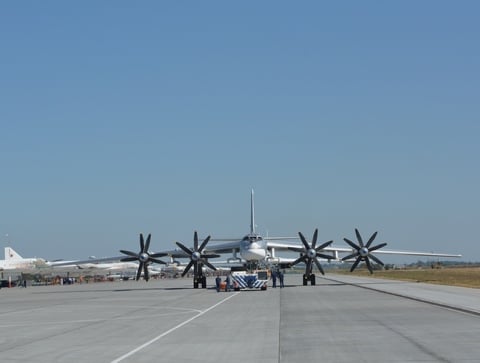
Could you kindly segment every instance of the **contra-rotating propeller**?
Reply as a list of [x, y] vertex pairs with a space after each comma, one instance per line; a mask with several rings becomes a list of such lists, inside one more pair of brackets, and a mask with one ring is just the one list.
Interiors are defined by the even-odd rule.
[[358, 245], [346, 238], [343, 240], [350, 245], [355, 251], [355, 252], [341, 259], [344, 261], [353, 258], [357, 258], [351, 267], [350, 272], [352, 272], [358, 265], [361, 261], [365, 261], [367, 267], [371, 274], [373, 273], [373, 268], [370, 259], [371, 259], [380, 265], [384, 267], [384, 263], [371, 253], [372, 252], [381, 248], [387, 245], [387, 243], [382, 243], [377, 245], [373, 247], [370, 247], [377, 234], [375, 231], [366, 244], [364, 244], [361, 236], [358, 230], [355, 229], [356, 236], [358, 241]]
[[301, 262], [305, 262], [306, 267], [305, 271], [305, 275], [308, 276], [311, 274], [312, 268], [312, 263], [313, 261], [323, 276], [324, 275], [324, 271], [318, 259], [318, 257], [331, 260], [332, 256], [320, 253], [323, 249], [331, 244], [333, 240], [324, 243], [316, 248], [317, 237], [318, 235], [318, 229], [315, 229], [313, 236], [311, 245], [309, 245], [302, 233], [298, 232], [300, 238], [305, 248], [288, 248], [291, 250], [302, 253], [302, 256], [301, 256], [291, 264], [291, 266], [295, 265]]
[[144, 278], [147, 282], [149, 280], [148, 265], [151, 262], [162, 264], [166, 264], [166, 262], [156, 258], [161, 257], [168, 255], [165, 253], [150, 253], [148, 252], [150, 244], [151, 234], [147, 236], [146, 242], [144, 242], [144, 238], [142, 232], [140, 235], [140, 252], [137, 253], [129, 251], [124, 250], [120, 250], [120, 252], [130, 257], [121, 258], [122, 262], [137, 261], [139, 262], [139, 266], [136, 277], [137, 282], [141, 276], [142, 268], [144, 272]]
[[214, 271], [216, 270], [215, 266], [214, 266], [207, 261], [208, 258], [213, 258], [220, 257], [220, 255], [214, 254], [204, 254], [203, 251], [210, 239], [210, 235], [205, 239], [199, 247], [198, 244], [198, 235], [196, 230], [194, 233], [194, 244], [193, 248], [188, 248], [180, 242], [175, 243], [190, 257], [190, 261], [185, 268], [182, 274], [182, 277], [185, 276], [192, 266], [194, 266], [194, 276], [199, 276], [203, 263]]

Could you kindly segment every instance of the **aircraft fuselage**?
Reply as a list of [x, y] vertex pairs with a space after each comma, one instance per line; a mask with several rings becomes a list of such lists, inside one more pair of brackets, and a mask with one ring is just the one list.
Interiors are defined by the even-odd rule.
[[267, 248], [266, 241], [260, 236], [256, 234], [249, 234], [244, 237], [240, 243], [240, 254], [243, 259], [247, 261], [258, 261], [265, 260], [267, 256]]

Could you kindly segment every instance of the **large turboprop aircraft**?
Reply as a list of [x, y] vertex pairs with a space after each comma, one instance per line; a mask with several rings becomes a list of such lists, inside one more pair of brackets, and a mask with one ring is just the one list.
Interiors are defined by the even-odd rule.
[[[384, 243], [372, 246], [372, 244], [377, 235], [376, 231], [365, 244], [359, 232], [355, 229], [358, 245], [347, 238], [343, 239], [350, 247], [332, 247], [332, 240], [317, 245], [318, 229], [315, 230], [310, 244], [302, 233], [298, 231], [298, 237], [263, 237], [255, 231], [254, 194], [252, 189], [251, 198], [250, 232], [241, 238], [213, 239], [208, 236], [199, 247], [197, 231], [194, 235], [194, 248], [188, 248], [179, 242], [176, 242], [180, 249], [160, 252], [164, 255], [168, 255], [173, 260], [180, 258], [191, 258], [182, 275], [186, 274], [192, 266], [194, 266], [193, 275], [194, 288], [198, 287], [200, 283], [205, 287], [205, 277], [201, 267], [206, 266], [213, 270], [217, 268], [207, 259], [217, 257], [221, 254], [233, 254], [228, 258], [227, 263], [241, 264], [247, 269], [276, 266], [281, 267], [290, 267], [300, 263], [305, 263], [305, 272], [303, 276], [303, 284], [307, 286], [308, 280], [312, 285], [316, 284], [312, 266], [316, 266], [320, 273], [325, 274], [319, 259], [331, 261], [349, 261], [355, 259], [351, 268], [352, 272], [361, 262], [365, 263], [369, 271], [373, 274], [373, 262], [383, 266], [383, 262], [373, 254], [408, 255], [434, 257], [461, 257], [461, 255], [411, 251], [380, 250], [388, 244]], [[287, 258], [276, 256], [275, 251], [287, 251], [299, 253], [299, 258]], [[207, 245], [209, 241], [222, 241], [224, 242]], [[289, 242], [293, 240], [298, 241], [300, 238], [301, 244]], [[342, 258], [338, 257], [340, 253], [349, 255]]]

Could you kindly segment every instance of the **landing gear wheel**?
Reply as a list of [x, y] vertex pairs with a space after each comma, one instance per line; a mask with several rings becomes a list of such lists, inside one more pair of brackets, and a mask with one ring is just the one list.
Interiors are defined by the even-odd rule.
[[196, 290], [197, 288], [198, 290], [199, 284], [198, 280], [195, 276], [193, 282], [193, 286]]
[[303, 276], [303, 286], [307, 286], [308, 282], [308, 277], [305, 273]]
[[316, 283], [316, 276], [313, 274], [311, 274], [310, 278], [310, 282], [313, 287]]
[[201, 279], [202, 288], [206, 289], [205, 288], [207, 287], [206, 276], [202, 276]]

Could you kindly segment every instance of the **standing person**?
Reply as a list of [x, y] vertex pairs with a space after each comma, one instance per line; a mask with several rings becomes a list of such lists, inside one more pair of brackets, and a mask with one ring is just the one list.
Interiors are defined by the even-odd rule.
[[280, 288], [283, 288], [284, 286], [284, 272], [283, 272], [279, 270], [279, 274], [278, 272], [279, 276], [280, 284]]
[[231, 283], [231, 279], [229, 274], [228, 276], [227, 274], [226, 281], [225, 291], [228, 292], [230, 288]]
[[217, 275], [216, 280], [215, 278], [216, 287], [216, 291], [219, 292], [220, 292], [221, 279], [220, 275]]
[[276, 284], [277, 274], [275, 270], [271, 270], [272, 287], [272, 288], [276, 288]]

